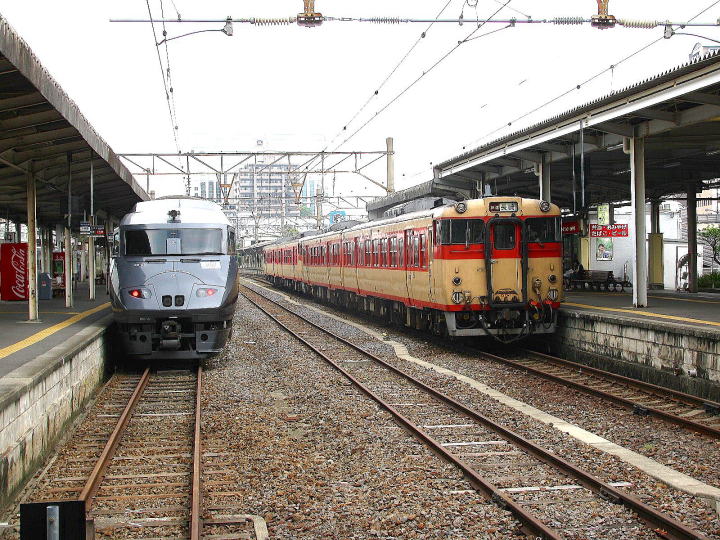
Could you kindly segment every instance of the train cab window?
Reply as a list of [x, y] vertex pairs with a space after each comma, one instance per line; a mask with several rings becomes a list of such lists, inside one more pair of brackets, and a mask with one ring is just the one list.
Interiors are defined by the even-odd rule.
[[124, 230], [125, 246], [125, 255], [147, 256], [156, 255], [220, 255], [224, 254], [221, 229], [196, 229], [187, 228], [183, 229], [156, 229]]
[[516, 240], [516, 234], [515, 236], [516, 227], [515, 223], [498, 223], [493, 226], [494, 244], [494, 248], [500, 250], [509, 250], [515, 248]]
[[533, 243], [558, 242], [562, 241], [561, 225], [559, 217], [547, 217], [545, 218], [528, 218], [526, 221], [527, 241]]
[[480, 244], [484, 242], [484, 223], [482, 219], [445, 219], [436, 222], [436, 237], [442, 245], [459, 245]]
[[228, 254], [232, 255], [236, 253], [236, 244], [235, 231], [230, 229], [228, 231]]

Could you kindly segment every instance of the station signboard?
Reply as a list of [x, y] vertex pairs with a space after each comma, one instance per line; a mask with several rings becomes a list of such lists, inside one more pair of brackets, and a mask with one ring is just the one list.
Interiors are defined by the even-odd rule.
[[574, 220], [572, 221], [564, 221], [562, 224], [562, 234], [566, 235], [575, 234], [581, 234], [581, 229], [579, 221]]
[[104, 237], [105, 235], [105, 229], [104, 225], [91, 225], [90, 222], [86, 222], [82, 221], [84, 222], [80, 222], [79, 234], [83, 236]]
[[590, 224], [590, 237], [603, 238], [628, 237], [628, 225], [626, 224], [603, 225], [595, 224]]

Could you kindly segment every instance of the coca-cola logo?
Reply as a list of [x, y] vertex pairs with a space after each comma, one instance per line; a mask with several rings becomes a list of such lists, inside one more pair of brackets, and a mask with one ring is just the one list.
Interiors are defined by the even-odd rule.
[[26, 255], [25, 250], [13, 246], [11, 249], [10, 263], [12, 268], [15, 272], [14, 282], [11, 287], [12, 292], [20, 298], [24, 298], [26, 295]]

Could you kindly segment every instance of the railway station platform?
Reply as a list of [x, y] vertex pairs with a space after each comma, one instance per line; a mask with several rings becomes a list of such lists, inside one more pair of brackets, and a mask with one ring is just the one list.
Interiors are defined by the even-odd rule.
[[0, 381], [14, 370], [43, 355], [53, 348], [66, 342], [86, 327], [98, 323], [109, 324], [110, 307], [109, 298], [102, 287], [98, 287], [98, 292], [95, 300], [89, 300], [88, 285], [81, 283], [74, 292], [74, 308], [65, 308], [65, 297], [55, 297], [51, 300], [39, 301], [39, 320], [29, 322], [27, 316], [27, 302], [18, 302], [0, 301]]
[[667, 291], [648, 291], [648, 307], [638, 308], [627, 307], [632, 305], [632, 293], [615, 293], [584, 291], [567, 291], [563, 310], [574, 312], [592, 312], [610, 314], [637, 320], [648, 320], [661, 321], [667, 325], [688, 325], [717, 332], [720, 340], [720, 294], [706, 293], [700, 293], [692, 294], [683, 292]]
[[569, 291], [559, 313], [557, 333], [537, 341], [536, 346], [572, 360], [714, 400], [720, 399], [720, 295], [699, 293], [693, 294], [670, 291], [648, 291], [649, 307], [637, 308], [628, 307], [631, 294], [581, 291]]
[[88, 285], [80, 283], [74, 292], [74, 307], [66, 309], [64, 297], [39, 302], [39, 322], [27, 322], [27, 302], [0, 302], [0, 508], [5, 507], [12, 499], [17, 491], [34, 472], [46, 453], [62, 435], [65, 429], [104, 380], [109, 357], [111, 312], [109, 298], [100, 286], [95, 300], [89, 301]]

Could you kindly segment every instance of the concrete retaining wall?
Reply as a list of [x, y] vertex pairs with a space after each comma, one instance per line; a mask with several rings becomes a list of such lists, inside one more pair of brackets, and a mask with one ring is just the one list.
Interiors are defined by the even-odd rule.
[[85, 328], [65, 343], [58, 346], [0, 379], [0, 508], [6, 507], [13, 497], [30, 477], [34, 474], [67, 426], [105, 379], [109, 337], [108, 329], [111, 319], [111, 315]]
[[639, 320], [613, 315], [607, 315], [563, 309], [560, 314], [557, 332], [543, 344], [537, 343], [538, 347], [548, 346], [553, 353], [565, 358], [697, 395], [720, 402], [720, 332], [687, 325], [669, 324], [653, 320]]

